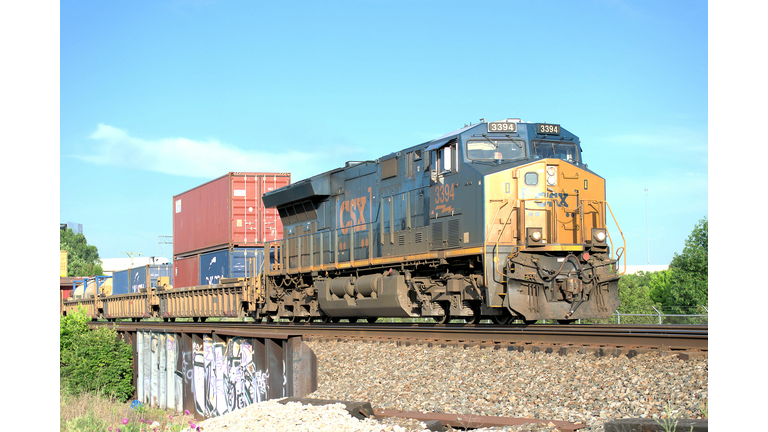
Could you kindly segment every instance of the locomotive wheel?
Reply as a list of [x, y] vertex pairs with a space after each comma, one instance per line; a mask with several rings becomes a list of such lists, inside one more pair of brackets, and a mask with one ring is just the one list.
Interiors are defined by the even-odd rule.
[[450, 306], [447, 304], [443, 305], [438, 303], [442, 308], [445, 312], [443, 316], [437, 316], [433, 317], [437, 324], [445, 324], [449, 322], [451, 317], [450, 316]]
[[376, 317], [370, 317], [366, 319], [368, 323], [372, 323], [371, 324], [376, 322], [378, 318]]
[[562, 325], [567, 325], [571, 324], [577, 320], [571, 319], [558, 319], [557, 322]]
[[509, 324], [512, 319], [511, 315], [510, 315], [506, 312], [499, 315], [494, 315], [491, 317], [493, 322], [498, 325], [505, 325]]
[[483, 318], [481, 314], [480, 309], [479, 307], [472, 307], [473, 315], [468, 317], [464, 317], [465, 322], [468, 324], [478, 324], [481, 320]]
[[441, 316], [437, 316], [433, 317], [433, 318], [437, 324], [446, 324], [450, 319], [449, 315], [448, 314]]

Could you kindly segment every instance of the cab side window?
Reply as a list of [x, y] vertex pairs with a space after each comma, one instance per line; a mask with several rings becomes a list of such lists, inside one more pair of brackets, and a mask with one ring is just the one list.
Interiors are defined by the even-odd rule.
[[434, 152], [437, 160], [435, 165], [437, 168], [439, 174], [446, 174], [457, 171], [457, 144], [451, 144], [443, 147]]

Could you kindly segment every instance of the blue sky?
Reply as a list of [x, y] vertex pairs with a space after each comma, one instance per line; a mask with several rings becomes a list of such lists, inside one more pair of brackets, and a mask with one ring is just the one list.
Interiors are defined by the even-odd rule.
[[[707, 215], [707, 79], [707, 3], [699, 1], [632, 1], [590, 0], [531, 2], [480, 1], [240, 2], [192, 1], [129, 2], [65, 1], [60, 8], [60, 222], [82, 222], [87, 240], [98, 247], [102, 258], [120, 257], [124, 251], [158, 255], [157, 235], [172, 235], [172, 196], [231, 171], [291, 171], [294, 181], [338, 166], [349, 160], [372, 159], [439, 136], [473, 122], [518, 117], [526, 121], [558, 123], [580, 137], [588, 166], [607, 179], [607, 196], [628, 243], [628, 264], [657, 264], [668, 264], [698, 220]], [[646, 233], [646, 187], [649, 232]]]

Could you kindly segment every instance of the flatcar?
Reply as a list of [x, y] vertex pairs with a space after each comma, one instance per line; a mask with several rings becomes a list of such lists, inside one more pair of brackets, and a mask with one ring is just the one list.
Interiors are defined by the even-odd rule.
[[618, 265], [624, 246], [614, 252], [606, 223], [608, 207], [604, 179], [589, 169], [582, 159], [579, 138], [558, 124], [524, 122], [517, 118], [469, 125], [438, 138], [368, 161], [354, 162], [264, 194], [264, 206], [277, 208], [284, 227], [284, 239], [264, 245], [275, 259], [262, 272], [258, 303], [253, 311], [255, 318], [329, 321], [366, 319], [373, 321], [380, 317], [431, 317], [442, 323], [455, 318], [473, 322], [488, 318], [501, 325], [517, 318], [528, 323], [546, 319], [568, 324], [574, 320], [608, 318], [618, 307]]

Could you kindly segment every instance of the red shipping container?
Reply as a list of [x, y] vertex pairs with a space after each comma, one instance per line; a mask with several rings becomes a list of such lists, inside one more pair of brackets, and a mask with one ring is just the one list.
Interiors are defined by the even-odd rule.
[[173, 284], [174, 288], [179, 288], [190, 287], [199, 285], [199, 255], [192, 255], [194, 256], [183, 258], [175, 258], [173, 262]]
[[265, 208], [260, 197], [265, 193], [290, 184], [290, 173], [246, 173], [238, 172], [228, 174], [173, 197], [173, 240], [174, 256], [181, 257], [224, 248], [262, 246], [265, 241], [272, 241], [283, 237], [283, 228], [277, 209]]

